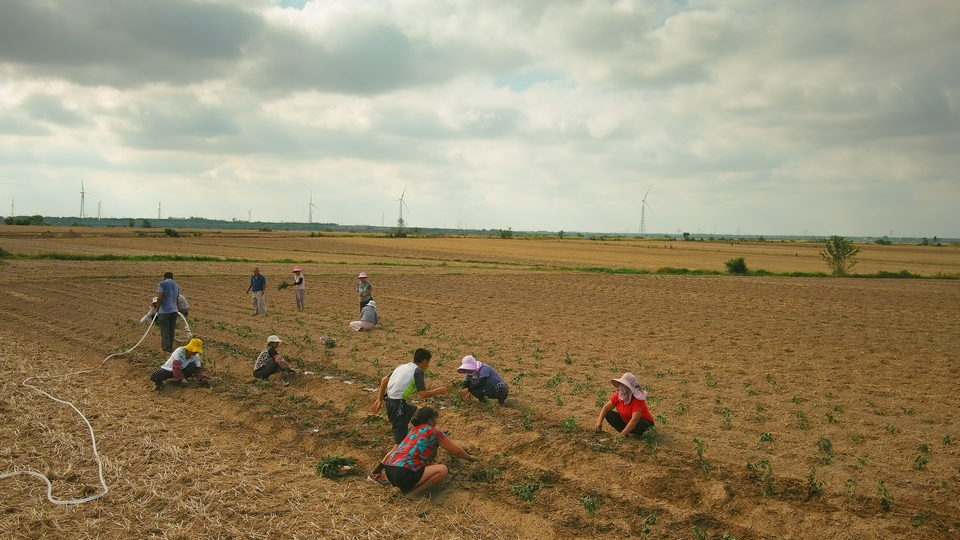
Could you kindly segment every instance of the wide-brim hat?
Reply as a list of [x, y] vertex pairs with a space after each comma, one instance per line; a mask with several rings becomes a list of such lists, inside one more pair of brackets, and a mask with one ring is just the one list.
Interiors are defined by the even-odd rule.
[[365, 272], [360, 272], [358, 276], [357, 275], [357, 279], [363, 278], [367, 278], [367, 276]]
[[301, 268], [299, 266], [295, 266], [292, 271], [295, 272], [301, 272]]
[[377, 305], [375, 301], [374, 300], [370, 300], [367, 304], [369, 306], [376, 308]]
[[633, 396], [638, 399], [645, 400], [647, 393], [641, 389], [638, 381], [632, 373], [624, 373], [619, 379], [611, 379], [611, 384], [618, 388], [622, 386], [630, 390]]
[[267, 343], [282, 343], [281, 339], [276, 335], [270, 335], [267, 340]]
[[461, 362], [461, 366], [457, 370], [457, 372], [463, 374], [477, 371], [480, 367], [479, 363], [472, 355], [464, 356]]
[[197, 338], [192, 338], [186, 346], [184, 347], [187, 351], [195, 353], [203, 353], [203, 346], [202, 348], [203, 343], [201, 339]]

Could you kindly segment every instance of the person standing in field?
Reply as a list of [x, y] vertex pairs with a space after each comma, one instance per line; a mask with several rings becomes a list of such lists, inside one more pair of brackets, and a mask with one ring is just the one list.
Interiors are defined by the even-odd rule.
[[478, 461], [479, 458], [470, 454], [459, 445], [448, 438], [446, 433], [436, 428], [439, 413], [431, 407], [426, 406], [418, 410], [411, 419], [413, 428], [385, 460], [386, 477], [390, 483], [401, 490], [407, 499], [413, 499], [428, 487], [438, 484], [448, 476], [448, 466], [441, 464], [434, 464], [439, 447], [456, 456], [471, 461]]
[[[447, 387], [439, 387], [432, 390], [426, 390], [425, 381], [425, 370], [429, 368], [432, 355], [429, 350], [420, 347], [414, 351], [414, 361], [399, 366], [388, 376], [382, 378], [377, 394], [376, 400], [370, 409], [371, 413], [376, 413], [380, 410], [382, 403], [386, 403], [386, 410], [388, 418], [391, 424], [394, 443], [399, 444], [407, 436], [410, 419], [418, 408], [405, 400], [416, 392], [422, 400], [437, 395], [447, 393]], [[389, 483], [383, 473], [384, 463], [382, 460], [370, 474], [369, 478], [382, 485]]]
[[350, 327], [357, 332], [364, 331], [371, 331], [379, 321], [379, 320], [376, 310], [376, 302], [372, 300], [361, 308], [360, 319], [359, 321], [353, 321], [349, 323]]
[[160, 328], [161, 336], [161, 347], [163, 351], [172, 353], [176, 326], [176, 319], [178, 315], [177, 300], [180, 294], [180, 290], [179, 286], [173, 279], [173, 274], [170, 272], [166, 272], [162, 281], [158, 284], [157, 293], [157, 309], [156, 324]]
[[602, 424], [605, 420], [624, 437], [631, 435], [641, 437], [646, 430], [654, 425], [654, 420], [646, 405], [647, 393], [641, 389], [636, 377], [631, 373], [624, 373], [620, 379], [610, 379], [616, 391], [601, 409], [595, 428], [598, 433], [602, 430]]
[[305, 306], [305, 281], [300, 266], [295, 266], [293, 269], [296, 300], [298, 311], [303, 311]]
[[250, 279], [250, 285], [248, 288], [247, 292], [252, 294], [252, 303], [255, 311], [255, 315], [267, 315], [265, 304], [264, 294], [266, 283], [266, 279], [260, 272], [259, 268], [255, 267], [253, 270], [253, 274]]
[[462, 399], [467, 400], [472, 396], [483, 402], [490, 398], [498, 399], [499, 405], [503, 405], [508, 394], [508, 386], [498, 373], [490, 366], [477, 360], [472, 356], [465, 356], [462, 360], [462, 365], [457, 369], [457, 373], [464, 375], [463, 385], [460, 395]]
[[371, 282], [369, 282], [365, 272], [360, 272], [357, 278], [359, 281], [356, 286], [357, 293], [359, 298], [360, 307], [361, 309], [369, 303], [372, 299], [372, 290], [373, 286]]
[[171, 378], [178, 383], [184, 382], [185, 378], [193, 377], [204, 386], [209, 384], [207, 376], [201, 366], [199, 355], [203, 352], [202, 340], [193, 337], [188, 344], [173, 351], [167, 361], [149, 377], [155, 385], [155, 391], [161, 391], [164, 381]]

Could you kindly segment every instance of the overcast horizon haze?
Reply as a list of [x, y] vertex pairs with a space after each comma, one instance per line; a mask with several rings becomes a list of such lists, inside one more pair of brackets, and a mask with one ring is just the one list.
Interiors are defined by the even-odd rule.
[[946, 0], [654, 1], [196, 0], [6, 0], [0, 3], [0, 215], [79, 216], [82, 178], [85, 216], [148, 218], [186, 217], [265, 222], [305, 222], [312, 222], [395, 227], [402, 193], [406, 227], [639, 233], [643, 195], [649, 191], [644, 219], [647, 233], [736, 235], [960, 238], [960, 3]]

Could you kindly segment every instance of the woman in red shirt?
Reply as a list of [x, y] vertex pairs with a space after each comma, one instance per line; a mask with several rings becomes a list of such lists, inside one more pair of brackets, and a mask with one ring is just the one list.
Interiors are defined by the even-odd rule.
[[596, 425], [596, 431], [600, 433], [604, 419], [624, 437], [632, 434], [638, 437], [655, 424], [646, 404], [647, 393], [641, 389], [636, 377], [630, 373], [624, 373], [620, 379], [610, 379], [617, 391], [601, 409]]

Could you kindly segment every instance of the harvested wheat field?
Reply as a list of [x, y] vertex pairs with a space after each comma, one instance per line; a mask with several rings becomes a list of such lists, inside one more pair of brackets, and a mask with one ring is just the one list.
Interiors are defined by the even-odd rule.
[[[957, 538], [960, 534], [960, 329], [960, 280], [603, 273], [597, 269], [656, 270], [663, 267], [722, 270], [727, 259], [743, 256], [751, 270], [827, 272], [816, 243], [721, 244], [697, 242], [311, 236], [290, 232], [196, 231], [172, 238], [151, 230], [1, 227], [0, 247], [20, 257], [2, 259], [0, 472], [34, 471], [50, 478], [55, 500], [81, 499], [103, 491], [88, 428], [74, 410], [20, 383], [24, 381], [76, 406], [90, 421], [108, 493], [87, 503], [51, 505], [43, 480], [24, 474], [0, 479], [0, 535], [4, 538], [644, 538]], [[496, 368], [512, 388], [505, 407], [458, 400], [455, 391], [426, 401], [440, 410], [439, 427], [482, 459], [474, 464], [439, 452], [452, 477], [415, 502], [364, 477], [392, 444], [387, 420], [369, 413], [378, 381], [422, 346], [434, 352], [426, 386], [459, 387], [458, 360], [469, 353]], [[214, 378], [211, 387], [168, 385], [156, 393], [148, 376], [164, 362], [157, 329], [138, 324], [164, 271], [172, 271], [191, 304], [189, 327], [204, 343], [203, 363]], [[648, 405], [657, 420], [655, 438], [620, 440], [608, 425], [598, 435], [593, 429], [600, 406], [614, 392], [609, 380], [629, 371], [649, 390]], [[863, 245], [854, 273], [899, 272], [944, 277], [960, 275], [959, 247]], [[251, 365], [269, 333], [285, 340], [280, 351], [301, 368], [291, 385], [254, 382]], [[347, 323], [358, 316], [354, 277], [361, 269], [370, 275], [382, 323], [370, 333], [352, 333]], [[254, 264], [267, 276], [267, 317], [255, 317], [246, 290]], [[359, 474], [334, 480], [316, 474], [317, 461], [334, 456], [355, 457]], [[293, 289], [277, 290], [295, 263], [304, 269], [307, 310], [296, 312]], [[73, 260], [69, 255], [116, 255], [119, 260]], [[335, 348], [322, 347], [320, 336], [335, 338]], [[194, 254], [210, 260], [171, 260]]]

